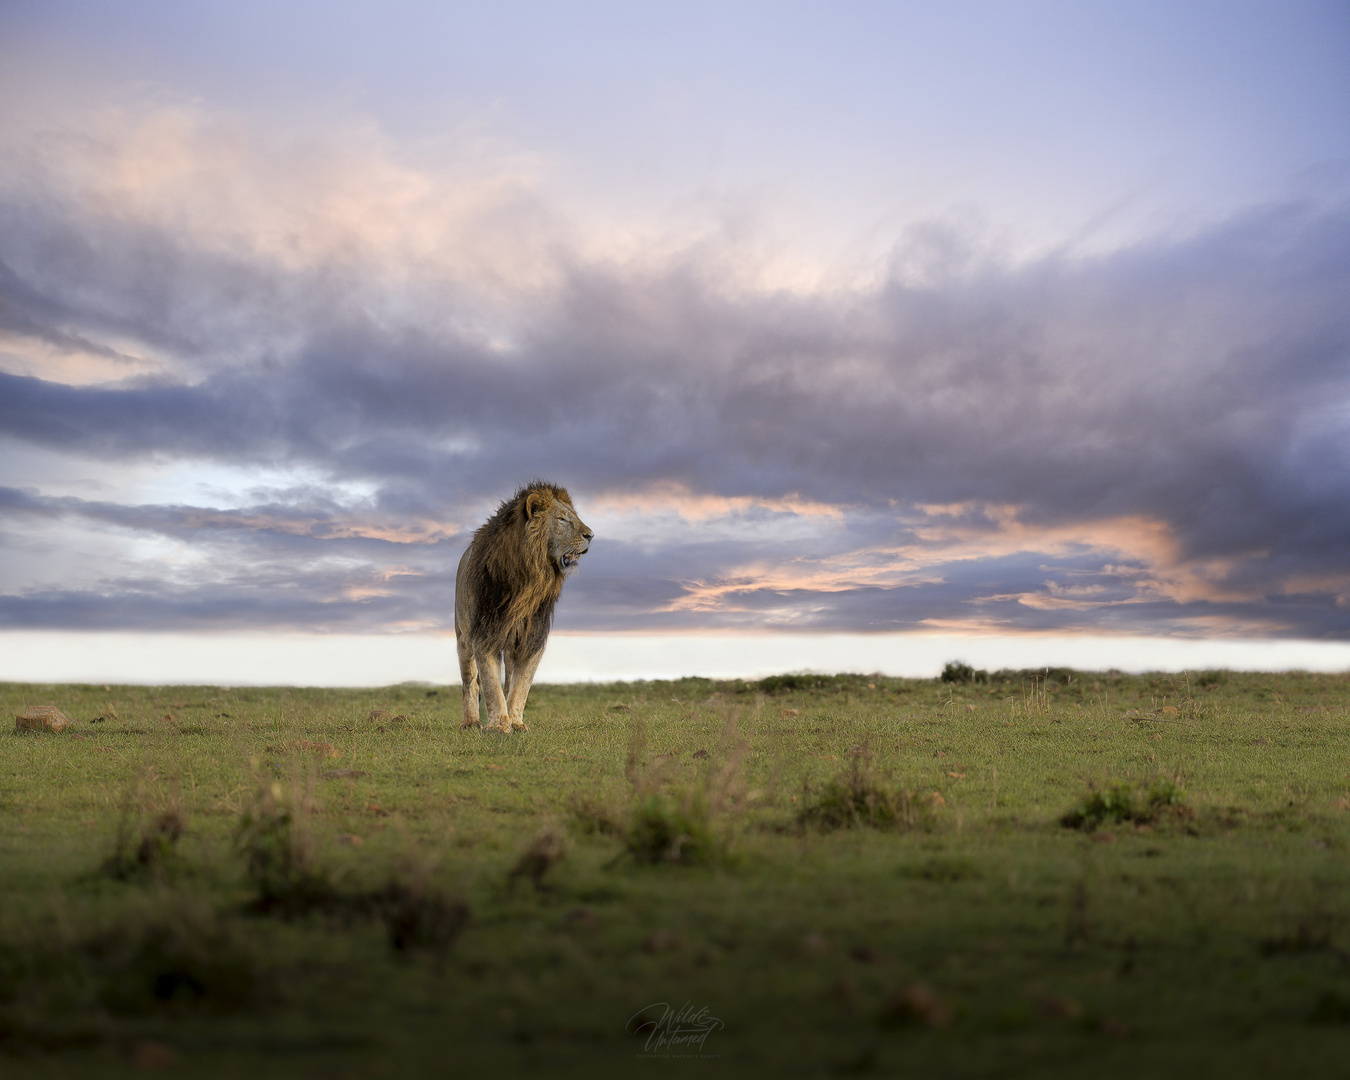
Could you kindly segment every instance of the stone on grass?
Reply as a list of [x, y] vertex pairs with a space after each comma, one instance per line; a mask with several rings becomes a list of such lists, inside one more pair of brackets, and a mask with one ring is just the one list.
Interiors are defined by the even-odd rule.
[[46, 705], [33, 707], [16, 716], [16, 732], [48, 730], [54, 732], [62, 732], [71, 722], [56, 706]]

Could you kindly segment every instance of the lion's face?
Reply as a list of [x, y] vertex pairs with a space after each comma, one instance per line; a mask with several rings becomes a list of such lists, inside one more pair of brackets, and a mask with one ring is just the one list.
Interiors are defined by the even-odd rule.
[[551, 519], [549, 523], [549, 550], [551, 559], [566, 577], [575, 571], [581, 556], [587, 552], [594, 533], [582, 521], [570, 505], [560, 499], [554, 501], [550, 509]]

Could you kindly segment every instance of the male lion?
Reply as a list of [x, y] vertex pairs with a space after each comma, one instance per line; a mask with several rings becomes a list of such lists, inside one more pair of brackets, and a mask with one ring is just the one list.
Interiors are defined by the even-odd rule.
[[518, 490], [476, 532], [457, 570], [454, 622], [462, 684], [462, 728], [479, 727], [479, 679], [485, 699], [488, 731], [527, 730], [522, 717], [526, 699], [548, 638], [553, 612], [564, 582], [587, 551], [594, 533], [578, 518], [566, 489], [538, 480]]

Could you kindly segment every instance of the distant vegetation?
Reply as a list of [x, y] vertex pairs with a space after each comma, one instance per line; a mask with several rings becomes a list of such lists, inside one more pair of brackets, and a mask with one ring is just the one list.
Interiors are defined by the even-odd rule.
[[[794, 673], [754, 681], [705, 679], [536, 687], [527, 711], [530, 732], [502, 737], [459, 731], [457, 691], [408, 685], [376, 691], [0, 685], [6, 715], [53, 704], [74, 721], [63, 733], [0, 733], [0, 1073], [8, 1076], [113, 1075], [160, 1068], [194, 1076], [417, 1076], [456, 1073], [595, 1077], [682, 1066], [637, 1055], [704, 1053], [691, 1067], [777, 1075], [1238, 1076], [1261, 1070], [1313, 1077], [1343, 1066], [1350, 1007], [1350, 676], [1209, 672], [1170, 675], [1049, 669], [985, 672], [954, 661], [937, 680]], [[713, 1018], [703, 1041], [648, 1045], [662, 1002]]]

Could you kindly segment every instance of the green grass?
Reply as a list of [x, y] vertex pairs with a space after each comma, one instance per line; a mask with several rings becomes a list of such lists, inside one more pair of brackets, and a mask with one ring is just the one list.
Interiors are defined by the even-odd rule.
[[[76, 721], [64, 734], [0, 734], [0, 1075], [21, 1077], [120, 1076], [158, 1067], [193, 1076], [647, 1075], [651, 1070], [689, 1075], [1164, 1076], [1326, 1075], [1345, 1064], [1350, 1043], [1350, 676], [1205, 672], [1186, 677], [1049, 672], [1049, 677], [955, 670], [950, 681], [792, 675], [753, 684], [701, 680], [534, 688], [526, 733], [493, 737], [458, 730], [458, 692], [406, 685], [377, 691], [0, 685], [0, 717], [52, 703]], [[660, 1002], [717, 1019], [701, 1045], [660, 1049], [674, 1058], [640, 1061], [646, 1036], [627, 1033]]]

